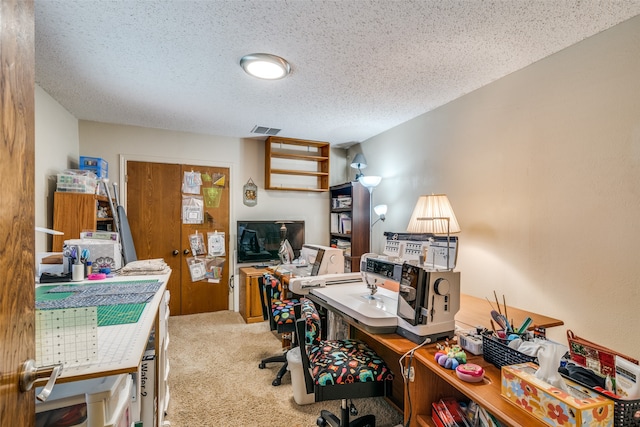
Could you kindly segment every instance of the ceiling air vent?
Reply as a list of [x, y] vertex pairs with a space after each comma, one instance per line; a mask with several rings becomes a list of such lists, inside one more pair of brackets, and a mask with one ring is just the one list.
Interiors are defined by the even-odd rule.
[[259, 126], [255, 125], [251, 132], [254, 133], [269, 135], [276, 135], [282, 130], [280, 129], [272, 128], [261, 126]]

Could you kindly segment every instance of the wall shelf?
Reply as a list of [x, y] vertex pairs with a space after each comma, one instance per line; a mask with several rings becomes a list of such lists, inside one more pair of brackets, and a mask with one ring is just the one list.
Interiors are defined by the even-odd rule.
[[330, 144], [326, 142], [304, 140], [271, 136], [266, 139], [265, 144], [265, 189], [270, 190], [297, 191], [326, 192], [329, 188], [329, 176]]

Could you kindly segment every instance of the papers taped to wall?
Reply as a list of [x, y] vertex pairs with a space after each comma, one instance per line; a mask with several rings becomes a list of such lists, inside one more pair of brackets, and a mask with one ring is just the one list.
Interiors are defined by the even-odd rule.
[[183, 224], [202, 224], [204, 221], [204, 205], [202, 196], [192, 195], [182, 195], [182, 220]]

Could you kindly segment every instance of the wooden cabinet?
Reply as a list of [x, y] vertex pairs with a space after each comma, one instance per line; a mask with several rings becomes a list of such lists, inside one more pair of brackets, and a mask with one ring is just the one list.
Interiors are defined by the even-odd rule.
[[265, 189], [270, 190], [303, 191], [326, 192], [329, 188], [329, 171], [330, 143], [271, 136], [266, 139], [265, 144]]
[[260, 288], [258, 280], [266, 271], [265, 269], [258, 269], [251, 267], [239, 268], [240, 273], [239, 292], [239, 311], [246, 323], [252, 323], [264, 321], [260, 296]]
[[356, 181], [330, 187], [330, 242], [331, 246], [345, 249], [345, 271], [358, 272], [359, 268], [360, 256], [369, 251], [370, 243], [370, 195], [369, 190]]
[[[80, 233], [84, 231], [93, 231], [97, 230], [110, 231], [115, 231], [110, 205], [107, 197], [94, 194], [66, 192], [54, 192], [53, 229], [64, 233], [64, 235], [57, 235], [53, 236], [52, 252], [61, 252], [65, 240], [80, 238]], [[98, 217], [98, 210], [105, 211], [106, 218]]]

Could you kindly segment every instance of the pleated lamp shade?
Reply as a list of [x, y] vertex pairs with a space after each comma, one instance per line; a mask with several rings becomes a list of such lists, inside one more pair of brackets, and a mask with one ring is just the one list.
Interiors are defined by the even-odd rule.
[[445, 194], [441, 194], [424, 195], [420, 196], [413, 211], [407, 230], [408, 232], [415, 233], [448, 234], [460, 232], [460, 228], [448, 198]]

